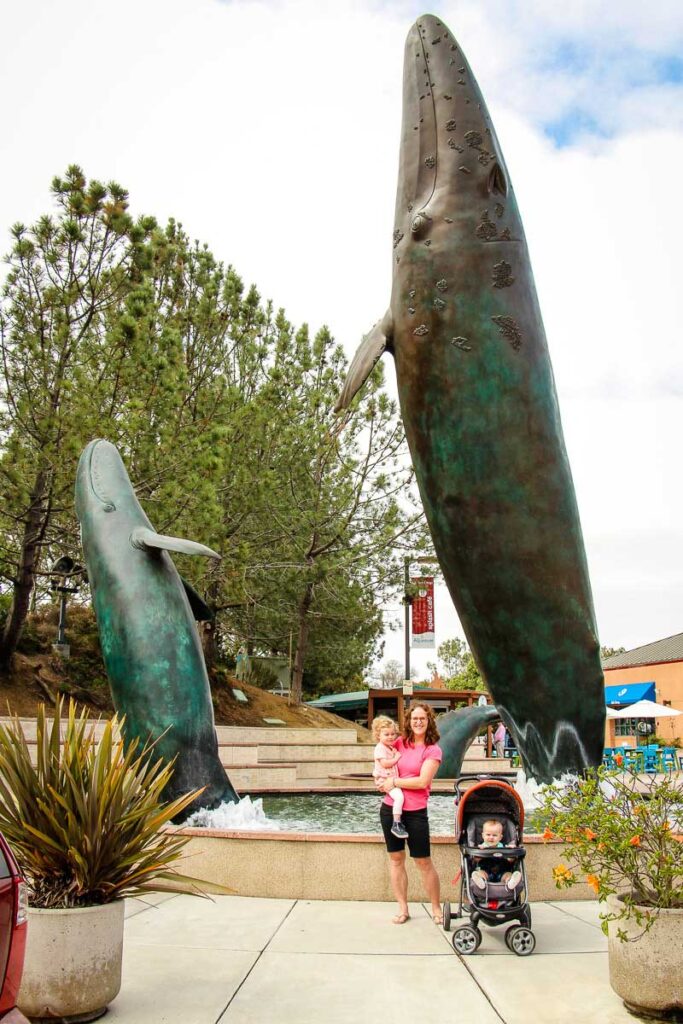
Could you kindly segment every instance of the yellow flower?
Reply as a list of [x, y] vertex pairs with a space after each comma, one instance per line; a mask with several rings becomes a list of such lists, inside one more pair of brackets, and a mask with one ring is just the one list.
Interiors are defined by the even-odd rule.
[[599, 892], [599, 880], [596, 875], [592, 874], [588, 874], [586, 878], [587, 884], [593, 889], [596, 894]]

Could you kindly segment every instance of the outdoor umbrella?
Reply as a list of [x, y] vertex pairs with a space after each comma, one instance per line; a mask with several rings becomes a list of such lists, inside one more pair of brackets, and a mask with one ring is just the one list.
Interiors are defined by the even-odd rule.
[[651, 719], [676, 716], [682, 713], [680, 710], [648, 700], [642, 700], [619, 709], [606, 708], [606, 718], [611, 719], [638, 719], [637, 731], [641, 732], [640, 724], [645, 719]]
[[670, 717], [677, 716], [683, 712], [666, 705], [662, 705], [649, 700], [641, 700], [637, 702], [618, 709], [607, 707], [606, 712], [607, 718], [635, 718], [637, 719]]

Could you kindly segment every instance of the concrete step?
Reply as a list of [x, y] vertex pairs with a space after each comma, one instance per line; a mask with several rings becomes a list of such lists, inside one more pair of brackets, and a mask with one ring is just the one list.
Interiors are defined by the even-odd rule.
[[338, 744], [326, 744], [314, 743], [306, 744], [297, 743], [293, 744], [258, 744], [258, 755], [259, 761], [276, 761], [280, 760], [301, 762], [316, 761], [362, 762], [372, 764], [374, 745], [360, 743]]
[[[19, 720], [26, 742], [35, 744], [37, 737], [37, 724], [35, 718], [21, 718]], [[106, 719], [99, 721], [95, 720], [90, 722], [86, 730], [89, 731], [94, 728], [95, 736], [99, 739], [103, 734], [106, 724]], [[4, 716], [0, 718], [0, 726], [10, 727], [12, 720], [8, 717]], [[62, 721], [61, 732], [62, 739], [64, 735], [66, 727], [63, 719]], [[51, 730], [52, 724], [52, 719], [48, 719], [48, 726]]]
[[[245, 745], [236, 746], [228, 745], [219, 745], [218, 750], [219, 758], [222, 764], [227, 767], [231, 765], [255, 765], [259, 764], [258, 749], [257, 745]], [[293, 758], [287, 759], [291, 763]], [[287, 760], [283, 758], [283, 762]]]
[[345, 762], [343, 761], [297, 761], [297, 779], [326, 778], [333, 774], [352, 773], [371, 775], [371, 766], [366, 760]]
[[294, 743], [307, 745], [312, 743], [344, 745], [357, 742], [357, 733], [355, 729], [315, 728], [290, 728], [282, 726], [245, 727], [217, 725], [216, 730], [219, 744], [244, 743], [269, 744], [273, 743], [278, 745]]
[[235, 788], [239, 791], [254, 789], [263, 792], [273, 789], [280, 789], [295, 788], [297, 784], [297, 772], [296, 765], [288, 765], [280, 764], [272, 767], [255, 765], [227, 766], [228, 775]]

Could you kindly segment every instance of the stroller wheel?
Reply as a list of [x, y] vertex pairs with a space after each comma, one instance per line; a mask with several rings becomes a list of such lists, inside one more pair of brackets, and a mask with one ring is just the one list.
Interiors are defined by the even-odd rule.
[[456, 952], [462, 955], [470, 955], [476, 952], [479, 947], [482, 938], [481, 933], [478, 929], [467, 926], [461, 926], [453, 933], [452, 942], [453, 947]]
[[518, 956], [527, 956], [534, 952], [536, 941], [533, 932], [529, 929], [521, 925], [516, 925], [507, 929], [505, 936], [506, 946]]
[[443, 918], [443, 927], [446, 932], [450, 932], [451, 922], [451, 909], [450, 902], [446, 901], [443, 904], [442, 912]]

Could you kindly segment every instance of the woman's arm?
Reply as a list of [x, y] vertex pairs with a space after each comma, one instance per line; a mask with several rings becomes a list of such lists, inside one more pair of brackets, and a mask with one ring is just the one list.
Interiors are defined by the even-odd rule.
[[[440, 761], [432, 759], [426, 759], [422, 764], [419, 776], [398, 778], [385, 780], [380, 788], [387, 792], [392, 788], [397, 787], [403, 789], [422, 789], [430, 786], [438, 769]], [[386, 783], [390, 784], [385, 788]]]

